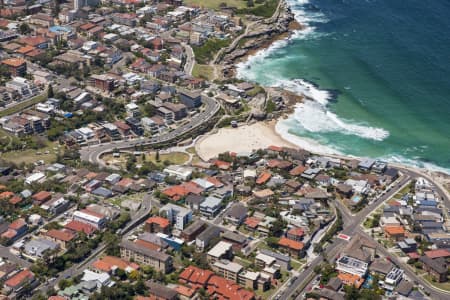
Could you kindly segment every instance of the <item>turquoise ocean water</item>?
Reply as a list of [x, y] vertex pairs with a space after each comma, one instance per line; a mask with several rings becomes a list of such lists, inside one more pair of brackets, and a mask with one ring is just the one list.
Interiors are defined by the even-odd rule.
[[421, 1], [411, 0], [288, 0], [297, 20], [307, 27], [303, 30], [295, 32], [289, 40], [276, 42], [271, 48], [260, 52], [238, 67], [238, 77], [269, 86], [280, 86], [306, 95], [310, 100], [296, 107], [294, 114], [277, 124], [277, 131], [289, 140], [311, 151], [347, 154], [362, 157], [374, 157], [442, 171], [450, 172], [450, 0]]

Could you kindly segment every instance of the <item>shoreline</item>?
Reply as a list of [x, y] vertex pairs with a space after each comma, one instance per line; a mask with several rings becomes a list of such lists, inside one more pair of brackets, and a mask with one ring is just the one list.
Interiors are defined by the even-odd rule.
[[[290, 141], [277, 132], [276, 125], [281, 118], [268, 121], [260, 121], [247, 125], [242, 125], [237, 128], [221, 128], [217, 131], [205, 135], [197, 140], [194, 147], [199, 158], [205, 161], [215, 158], [221, 153], [227, 152], [244, 153], [249, 153], [255, 150], [264, 149], [271, 145], [299, 149], [305, 149], [291, 141]], [[435, 183], [440, 188], [450, 197], [450, 175], [441, 172], [398, 163], [389, 162], [389, 165], [400, 169], [412, 171]], [[305, 150], [317, 155], [347, 160], [359, 160], [364, 159], [361, 157], [339, 154], [334, 154], [322, 153], [321, 152]]]

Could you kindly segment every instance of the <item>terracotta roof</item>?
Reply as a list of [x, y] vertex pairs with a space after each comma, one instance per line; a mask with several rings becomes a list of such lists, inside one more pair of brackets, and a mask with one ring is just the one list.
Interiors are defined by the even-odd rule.
[[46, 191], [40, 191], [32, 196], [32, 198], [34, 201], [41, 202], [46, 201], [50, 199], [52, 194], [50, 192]]
[[174, 200], [177, 196], [179, 200], [179, 198], [187, 196], [189, 193], [185, 186], [180, 185], [176, 185], [176, 186], [169, 187], [164, 190], [163, 189], [163, 194], [168, 195], [166, 196], [173, 198]]
[[158, 245], [151, 242], [139, 239], [137, 239], [134, 243], [137, 245], [153, 250], [158, 251], [161, 249], [161, 246]]
[[16, 196], [12, 197], [10, 200], [9, 198], [9, 203], [15, 205], [19, 203], [23, 200], [22, 198], [18, 196]]
[[27, 279], [30, 280], [34, 278], [34, 277], [33, 273], [29, 270], [27, 269], [25, 269], [15, 275], [5, 282], [5, 284], [6, 286], [14, 288], [17, 287], [26, 282]]
[[17, 231], [16, 231], [12, 229], [8, 229], [8, 230], [4, 232], [1, 236], [2, 237], [7, 239], [11, 239], [15, 237], [17, 235]]
[[267, 182], [272, 176], [271, 173], [268, 172], [264, 172], [260, 174], [256, 181], [257, 184], [263, 184]]
[[17, 230], [27, 225], [26, 221], [22, 218], [18, 218], [20, 219], [17, 219], [9, 225], [9, 228], [15, 230]]
[[231, 163], [219, 160], [215, 160], [214, 163], [214, 165], [221, 169], [225, 170], [230, 168], [231, 164]]
[[340, 273], [339, 272], [338, 277], [344, 284], [349, 285], [353, 285], [357, 288], [359, 289], [364, 281], [364, 279], [357, 275], [346, 273]]
[[221, 181], [214, 177], [207, 177], [206, 180], [211, 183], [215, 185], [214, 186], [218, 188], [219, 187], [225, 186], [224, 185]]
[[44, 43], [48, 42], [47, 38], [46, 38], [42, 36], [30, 36], [32, 37], [27, 37], [21, 38], [18, 42], [23, 44], [36, 47], [37, 46]]
[[6, 199], [10, 198], [14, 196], [14, 193], [10, 191], [7, 191], [0, 193], [0, 199]]
[[129, 262], [120, 258], [112, 256], [106, 256], [96, 261], [91, 266], [101, 271], [107, 272], [111, 271], [113, 267], [116, 267], [122, 270], [126, 270], [127, 268], [138, 269], [139, 267], [137, 264]]
[[19, 58], [10, 58], [2, 61], [3, 64], [13, 67], [17, 67], [21, 66], [21, 65], [26, 63], [27, 62], [23, 59]]
[[300, 165], [296, 167], [289, 171], [290, 175], [295, 176], [301, 175], [307, 168], [307, 167]]
[[280, 246], [287, 247], [287, 248], [300, 251], [301, 250], [304, 248], [304, 243], [291, 240], [284, 237], [282, 237], [279, 241], [278, 243]]
[[28, 45], [25, 46], [20, 48], [16, 50], [16, 53], [22, 54], [26, 54], [26, 53], [30, 52], [35, 49], [35, 47]]
[[293, 228], [288, 231], [288, 233], [289, 235], [302, 236], [304, 235], [304, 230], [301, 228]]
[[186, 287], [181, 285], [178, 285], [175, 290], [177, 291], [177, 293], [183, 296], [190, 298], [195, 294], [196, 290], [191, 288]]
[[50, 300], [66, 300], [68, 299], [62, 296], [51, 296], [47, 299]]
[[403, 235], [405, 234], [405, 230], [403, 226], [385, 226], [384, 229], [385, 233], [389, 234], [390, 235]]
[[96, 228], [91, 225], [87, 224], [88, 223], [83, 223], [79, 221], [74, 220], [65, 225], [65, 228], [72, 230], [76, 232], [83, 232], [88, 235], [90, 235], [96, 231]]
[[450, 251], [449, 251], [446, 249], [438, 249], [434, 250], [426, 251], [424, 252], [425, 256], [426, 256], [432, 259], [443, 257], [444, 258], [450, 257]]
[[267, 149], [271, 151], [279, 152], [283, 151], [283, 147], [276, 146], [274, 145], [270, 145]]
[[70, 241], [75, 238], [75, 236], [71, 231], [63, 230], [51, 229], [53, 230], [49, 230], [46, 234], [46, 236], [59, 240], [66, 242]]
[[260, 219], [253, 217], [249, 217], [245, 220], [244, 224], [248, 226], [248, 227], [255, 228], [258, 226], [261, 221]]
[[154, 223], [159, 225], [159, 226], [164, 228], [169, 226], [170, 224], [169, 220], [165, 218], [156, 216], [155, 217], [151, 217], [146, 220], [146, 223], [150, 224]]

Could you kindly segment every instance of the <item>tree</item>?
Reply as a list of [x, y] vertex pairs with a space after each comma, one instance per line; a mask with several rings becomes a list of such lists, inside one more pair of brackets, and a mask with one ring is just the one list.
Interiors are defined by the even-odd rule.
[[54, 93], [53, 88], [51, 84], [50, 83], [48, 87], [47, 94], [48, 98], [52, 98], [54, 97]]
[[253, 0], [248, 0], [247, 3], [247, 7], [254, 7], [254, 3]]
[[24, 35], [27, 34], [31, 32], [31, 30], [30, 26], [26, 23], [21, 23], [21, 24], [18, 29], [20, 33]]
[[155, 159], [158, 163], [160, 160], [160, 154], [158, 149], [156, 152]]

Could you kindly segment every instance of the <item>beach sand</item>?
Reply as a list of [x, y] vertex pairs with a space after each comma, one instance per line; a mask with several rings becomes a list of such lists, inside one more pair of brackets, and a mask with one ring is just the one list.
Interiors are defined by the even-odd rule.
[[[254, 150], [266, 148], [271, 145], [284, 147], [299, 148], [299, 146], [285, 140], [276, 132], [275, 127], [277, 120], [267, 122], [258, 122], [251, 125], [246, 125], [235, 128], [222, 128], [217, 132], [202, 137], [196, 142], [195, 147], [197, 153], [200, 158], [205, 161], [217, 157], [218, 154], [228, 151], [239, 153], [250, 152]], [[450, 198], [450, 176], [446, 174], [399, 164], [391, 163], [392, 166], [409, 169], [413, 171], [421, 173], [424, 177], [432, 181], [445, 191], [446, 196]], [[342, 159], [349, 159], [356, 158], [341, 155], [322, 154], [330, 157], [334, 157]]]
[[258, 122], [251, 125], [244, 125], [237, 128], [222, 128], [217, 132], [200, 138], [195, 145], [196, 151], [200, 158], [204, 160], [208, 160], [215, 157], [219, 154], [228, 151], [239, 153], [246, 152], [251, 152], [252, 150], [263, 149], [271, 145], [286, 147], [298, 147], [284, 140], [276, 133], [274, 127], [277, 121], [272, 121], [270, 122]]

